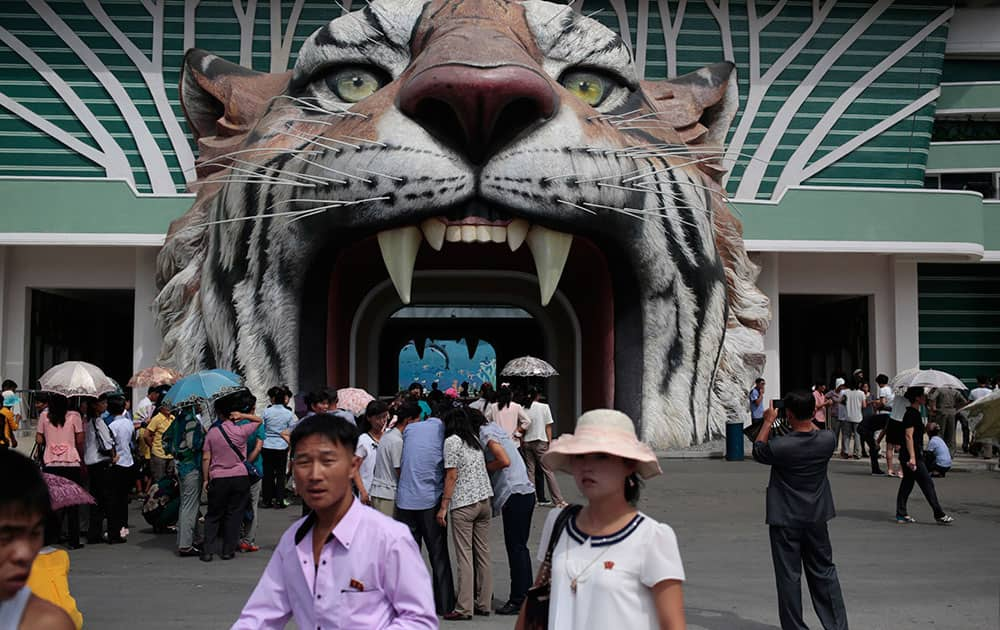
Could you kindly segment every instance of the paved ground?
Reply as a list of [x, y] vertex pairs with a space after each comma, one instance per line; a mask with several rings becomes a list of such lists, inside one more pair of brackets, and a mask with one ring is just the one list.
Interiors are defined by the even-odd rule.
[[[901, 527], [892, 522], [897, 481], [871, 477], [862, 463], [833, 461], [831, 475], [839, 516], [831, 523], [831, 534], [852, 628], [866, 630], [936, 628], [959, 630], [1000, 629], [1000, 535], [1000, 474], [986, 471], [954, 473], [936, 483], [944, 507], [957, 518], [953, 527], [935, 526], [929, 508], [918, 493], [911, 500], [910, 511], [921, 523]], [[778, 628], [772, 570], [762, 510], [768, 469], [750, 461], [663, 460], [664, 475], [647, 485], [639, 507], [653, 517], [670, 523], [677, 532], [688, 578], [685, 588], [688, 625], [693, 630], [771, 630]], [[173, 538], [135, 528], [128, 544], [114, 547], [92, 546], [72, 553], [71, 587], [89, 628], [110, 629], [141, 627], [146, 629], [225, 628], [233, 621], [260, 574], [279, 535], [298, 512], [293, 508], [283, 512], [263, 511], [261, 538], [265, 551], [226, 562], [200, 563], [196, 558], [182, 559], [173, 556]], [[495, 593], [505, 597], [509, 585], [499, 520], [493, 536]], [[512, 628], [514, 619], [495, 616], [485, 620], [446, 624], [442, 627]], [[536, 546], [545, 508], [537, 511], [531, 545]], [[560, 477], [571, 499], [576, 497], [571, 479]], [[807, 621], [813, 629], [820, 627], [810, 609]], [[133, 526], [142, 520], [134, 513]]]

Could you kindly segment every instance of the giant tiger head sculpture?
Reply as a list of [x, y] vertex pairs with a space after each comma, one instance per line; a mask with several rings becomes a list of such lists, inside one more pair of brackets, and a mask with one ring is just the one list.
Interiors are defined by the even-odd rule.
[[500, 268], [534, 260], [542, 305], [554, 297], [569, 254], [598, 265], [609, 282], [595, 280], [589, 300], [611, 318], [600, 339], [584, 339], [583, 363], [602, 372], [603, 400], [637, 417], [643, 439], [660, 446], [684, 445], [716, 435], [727, 418], [742, 413], [746, 388], [761, 360], [761, 335], [768, 317], [768, 301], [754, 286], [757, 270], [745, 253], [739, 223], [727, 209], [721, 185], [721, 147], [738, 103], [733, 65], [724, 62], [669, 81], [647, 82], [637, 75], [628, 48], [614, 32], [564, 5], [533, 0], [373, 0], [361, 10], [336, 18], [305, 41], [290, 74], [258, 74], [201, 51], [188, 51], [181, 81], [182, 106], [199, 143], [198, 199], [190, 211], [173, 224], [158, 262], [159, 293], [154, 307], [164, 339], [161, 362], [184, 371], [216, 366], [238, 370], [258, 395], [275, 383], [300, 384], [302, 349], [310, 347], [302, 326], [306, 274], [319, 257], [357, 245], [350, 256], [382, 257], [402, 303], [410, 301], [415, 264], [425, 259], [472, 269], [489, 259]]

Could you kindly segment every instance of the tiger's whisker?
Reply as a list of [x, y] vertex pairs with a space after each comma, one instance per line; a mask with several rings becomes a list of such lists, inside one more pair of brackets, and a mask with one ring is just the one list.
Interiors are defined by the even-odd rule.
[[210, 179], [191, 182], [187, 185], [193, 186], [198, 185], [204, 185], [214, 183], [245, 183], [258, 184], [281, 185], [309, 188], [316, 188], [315, 184], [299, 182], [294, 182], [267, 180], [247, 178], [220, 178], [216, 179]]
[[325, 144], [319, 141], [317, 137], [310, 138], [306, 136], [302, 136], [278, 129], [273, 130], [279, 133], [294, 138], [307, 142], [309, 144], [314, 144], [339, 154], [344, 149]]
[[[359, 180], [369, 184], [373, 182], [369, 179], [347, 173], [300, 157], [296, 156], [295, 158], [324, 170], [346, 177]], [[338, 181], [336, 182], [346, 184], [348, 181]]]
[[382, 173], [370, 170], [364, 169], [357, 169], [362, 172], [386, 178], [397, 182], [401, 181], [405, 181], [405, 178], [389, 175]]
[[239, 163], [277, 173], [274, 175], [267, 173], [262, 173], [264, 176], [277, 178], [286, 177], [300, 178], [313, 183], [322, 184], [327, 183], [331, 180], [322, 177], [287, 171], [273, 167], [261, 165], [243, 160], [235, 159], [234, 161]]
[[216, 157], [210, 160], [198, 163], [193, 167], [184, 170], [185, 172], [192, 171], [204, 166], [214, 164], [220, 161], [227, 159], [231, 156], [246, 153], [276, 153], [280, 154], [305, 152], [310, 153], [320, 153], [317, 151], [306, 151], [299, 149], [273, 148], [256, 148], [254, 149], [244, 149], [230, 152]]
[[560, 203], [571, 206], [589, 213], [593, 215], [597, 215], [597, 212], [574, 203], [561, 199], [556, 199], [557, 202]]
[[340, 138], [341, 137], [347, 138], [353, 140], [364, 143], [374, 144], [383, 148], [387, 148], [389, 145], [385, 143], [379, 141], [356, 137], [344, 134], [341, 134]]

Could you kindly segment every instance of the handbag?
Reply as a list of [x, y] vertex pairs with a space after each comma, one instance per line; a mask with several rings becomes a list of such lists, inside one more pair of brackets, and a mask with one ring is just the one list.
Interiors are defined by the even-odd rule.
[[527, 592], [521, 612], [518, 627], [524, 630], [544, 630], [548, 628], [549, 612], [551, 596], [551, 579], [552, 557], [560, 536], [570, 518], [574, 517], [582, 509], [582, 505], [570, 505], [563, 510], [556, 519], [549, 540], [544, 560], [540, 567], [535, 583]]
[[251, 485], [261, 481], [261, 476], [253, 465], [248, 461], [243, 453], [237, 448], [228, 435], [223, 429], [221, 423], [216, 427], [220, 432], [226, 441], [235, 453], [239, 456], [247, 471], [247, 473]]

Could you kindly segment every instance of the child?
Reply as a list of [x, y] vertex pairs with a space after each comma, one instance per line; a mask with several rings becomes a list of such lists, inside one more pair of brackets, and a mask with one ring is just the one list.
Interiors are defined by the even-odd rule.
[[0, 479], [16, 479], [18, 483], [0, 483], [0, 532], [5, 533], [0, 538], [0, 628], [17, 628], [21, 630], [75, 630], [75, 624], [62, 609], [34, 594], [27, 583], [35, 559], [42, 546], [46, 519], [50, 511], [48, 490], [37, 466], [30, 460], [11, 449], [0, 449]]
[[925, 461], [931, 477], [944, 477], [950, 469], [952, 465], [952, 460], [950, 451], [943, 439], [939, 436], [940, 430], [940, 426], [934, 422], [929, 422], [926, 428], [927, 435], [930, 437], [925, 453]]

